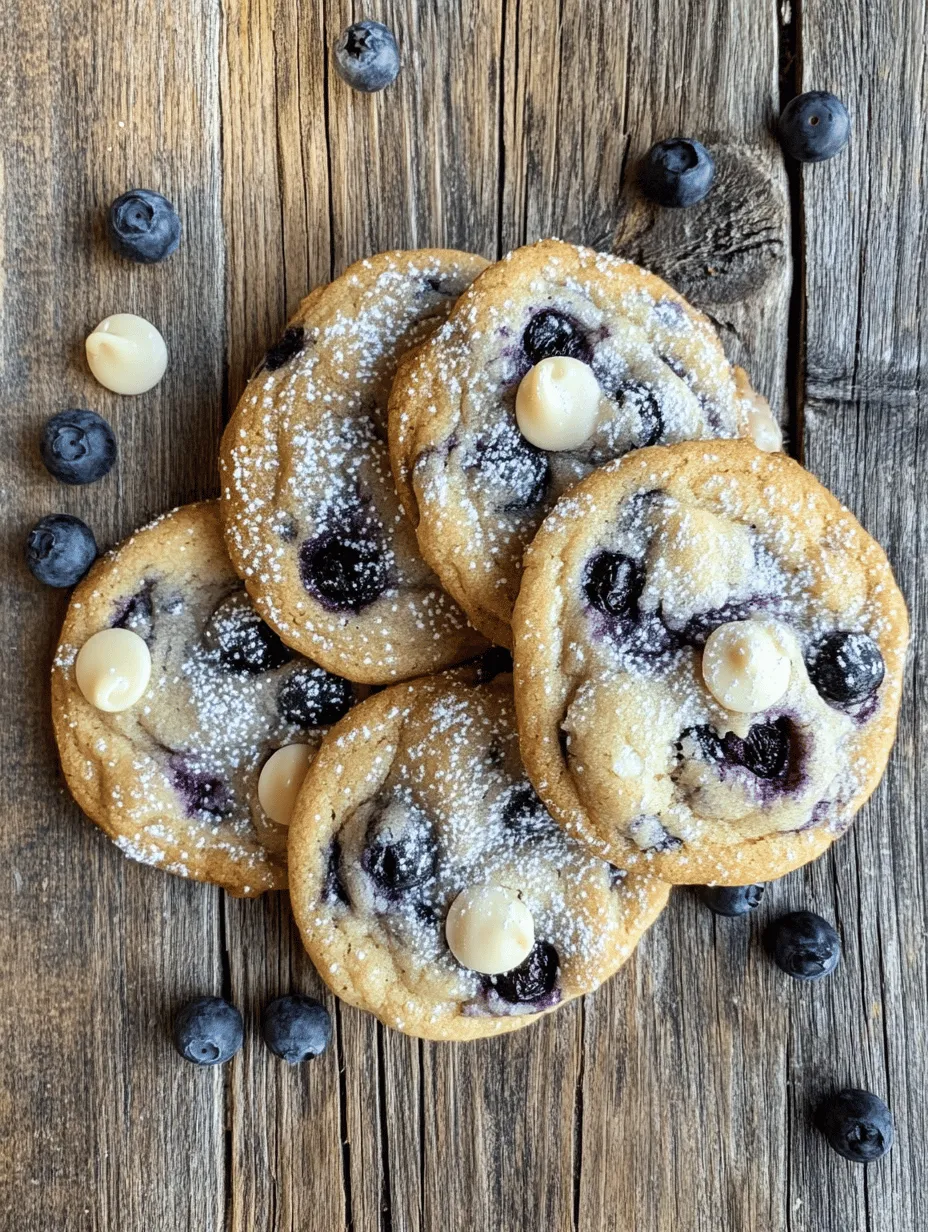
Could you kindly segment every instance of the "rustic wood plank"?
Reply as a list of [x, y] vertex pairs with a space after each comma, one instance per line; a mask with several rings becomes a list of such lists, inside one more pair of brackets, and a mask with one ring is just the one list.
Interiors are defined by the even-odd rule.
[[[845, 976], [830, 983], [819, 1000], [802, 1002], [792, 1024], [790, 1053], [792, 1066], [790, 1188], [802, 1203], [793, 1216], [793, 1232], [812, 1232], [840, 1211], [846, 1226], [866, 1230], [928, 1227], [928, 1174], [923, 1147], [928, 1129], [924, 1092], [928, 1086], [928, 970], [925, 943], [928, 915], [924, 878], [925, 774], [919, 757], [926, 738], [923, 672], [926, 599], [922, 552], [925, 510], [921, 496], [926, 465], [924, 373], [928, 352], [923, 283], [928, 257], [923, 201], [928, 159], [922, 135], [926, 118], [926, 11], [916, 0], [852, 6], [838, 14], [819, 0], [802, 0], [800, 89], [830, 89], [846, 100], [855, 124], [849, 149], [831, 162], [801, 170], [804, 239], [806, 338], [803, 401], [805, 460], [886, 547], [910, 606], [914, 639], [898, 740], [885, 781], [859, 819], [849, 839], [807, 872], [807, 883], [839, 921], [845, 945]], [[835, 1085], [867, 1086], [887, 1099], [897, 1118], [897, 1143], [884, 1160], [863, 1170], [840, 1160], [804, 1132], [811, 1101]]]
[[[218, 892], [130, 864], [79, 813], [60, 784], [48, 710], [48, 666], [67, 599], [35, 584], [21, 563], [27, 527], [44, 512], [67, 511], [84, 517], [105, 547], [166, 506], [214, 492], [213, 463], [220, 424], [223, 333], [223, 250], [219, 209], [218, 14], [214, 5], [191, 7], [177, 0], [142, 8], [125, 0], [94, 6], [71, 0], [40, 6], [13, 0], [0, 13], [0, 89], [5, 127], [0, 162], [3, 323], [0, 398], [8, 445], [0, 454], [0, 484], [5, 506], [2, 558], [0, 669], [6, 707], [0, 739], [0, 848], [6, 873], [0, 884], [0, 981], [5, 989], [0, 1015], [8, 1078], [0, 1105], [0, 1207], [3, 1225], [25, 1232], [59, 1229], [222, 1228], [224, 1202], [223, 1073], [178, 1066], [165, 1030], [178, 1001], [222, 986], [218, 938]], [[101, 317], [118, 310], [139, 311], [164, 329], [172, 359], [159, 389], [133, 400], [108, 395], [91, 380], [81, 354], [84, 335]], [[120, 440], [120, 461], [112, 475], [90, 488], [68, 489], [56, 484], [39, 465], [36, 440], [49, 414], [75, 404], [93, 407], [111, 419]], [[181, 250], [164, 266], [146, 270], [113, 257], [102, 238], [103, 211], [117, 193], [138, 184], [161, 189], [180, 205], [186, 231]]]

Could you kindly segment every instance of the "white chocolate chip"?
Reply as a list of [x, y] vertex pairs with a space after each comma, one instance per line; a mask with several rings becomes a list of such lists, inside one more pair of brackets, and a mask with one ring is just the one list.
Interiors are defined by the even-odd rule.
[[278, 825], [289, 827], [295, 803], [311, 760], [311, 750], [306, 744], [292, 744], [276, 750], [263, 766], [258, 781], [257, 793], [260, 805], [270, 820]]
[[102, 630], [91, 636], [78, 652], [75, 662], [75, 675], [78, 687], [87, 701], [97, 709], [107, 712], [121, 712], [132, 706], [141, 698], [148, 686], [151, 673], [151, 656], [147, 645], [139, 635], [128, 629], [112, 628]]
[[550, 451], [572, 450], [583, 444], [593, 433], [599, 412], [602, 391], [590, 366], [574, 358], [558, 356], [547, 358], [534, 365], [520, 383], [516, 396], [515, 409], [518, 426], [523, 436], [536, 447]]
[[782, 448], [782, 431], [765, 400], [759, 398], [751, 402], [747, 412], [747, 427], [750, 438], [759, 449], [766, 452], [779, 452]]
[[445, 928], [447, 942], [456, 959], [465, 967], [489, 975], [500, 974], [518, 967], [528, 956], [534, 945], [534, 923], [531, 913], [516, 893], [505, 886], [482, 884], [468, 887], [457, 896], [448, 913]]
[[728, 710], [740, 713], [754, 713], [768, 709], [781, 698], [789, 686], [791, 671], [790, 659], [769, 630], [759, 622], [748, 620], [720, 625], [707, 638], [703, 654], [702, 671], [706, 686], [719, 703]]
[[103, 320], [88, 337], [85, 344], [88, 363], [95, 378], [106, 388], [121, 394], [141, 394], [153, 388], [163, 377], [167, 363], [167, 350], [163, 337], [153, 324], [134, 314], [119, 313]]

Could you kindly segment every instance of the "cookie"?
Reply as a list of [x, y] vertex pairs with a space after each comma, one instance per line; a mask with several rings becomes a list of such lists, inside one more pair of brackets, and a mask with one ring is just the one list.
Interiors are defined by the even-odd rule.
[[[79, 805], [130, 857], [196, 880], [216, 882], [234, 894], [250, 896], [286, 885], [286, 826], [271, 819], [258, 798], [276, 815], [274, 767], [263, 774], [269, 756], [284, 746], [300, 746], [277, 760], [310, 755], [320, 741], [323, 728], [340, 718], [355, 701], [357, 688], [290, 651], [256, 613], [225, 552], [217, 501], [179, 508], [141, 530], [99, 562], [73, 594], [51, 672], [54, 727], [66, 781]], [[130, 694], [112, 696], [113, 666]]]
[[781, 435], [765, 401], [749, 387], [745, 372], [731, 366], [709, 321], [659, 278], [626, 261], [551, 239], [517, 250], [481, 274], [432, 338], [400, 366], [390, 403], [390, 448], [397, 484], [407, 514], [417, 526], [422, 553], [477, 627], [498, 644], [511, 646], [510, 619], [520, 580], [523, 552], [549, 509], [566, 489], [594, 469], [637, 447], [697, 438], [732, 437], [753, 433], [765, 448], [779, 449]]
[[529, 1024], [541, 1014], [595, 988], [621, 965], [665, 904], [669, 889], [647, 870], [632, 872], [593, 857], [552, 822], [528, 782], [519, 758], [510, 673], [486, 681], [468, 668], [400, 685], [369, 698], [328, 734], [298, 799], [290, 835], [291, 900], [305, 946], [325, 981], [341, 997], [401, 1031], [426, 1038], [467, 1039], [502, 1033]]
[[882, 776], [895, 732], [908, 634], [906, 607], [882, 549], [812, 475], [784, 455], [763, 453], [747, 442], [686, 443], [638, 451], [590, 476], [553, 509], [530, 548], [514, 618], [516, 695], [523, 755], [535, 788], [567, 830], [609, 860], [630, 860], [629, 852], [670, 882], [745, 884], [772, 879], [816, 857], [844, 830]]
[[336, 673], [359, 682], [381, 684], [440, 669], [477, 654], [486, 646], [420, 556], [414, 529], [403, 515], [393, 482], [386, 439], [386, 406], [398, 357], [444, 321], [455, 300], [487, 262], [470, 254], [441, 250], [386, 253], [355, 264], [331, 284], [312, 292], [249, 384], [224, 434], [221, 451], [222, 505], [228, 551], [259, 612], [287, 644]]

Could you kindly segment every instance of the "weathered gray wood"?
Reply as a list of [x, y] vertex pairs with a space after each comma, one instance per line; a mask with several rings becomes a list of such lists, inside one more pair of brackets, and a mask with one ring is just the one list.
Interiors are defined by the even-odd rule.
[[[928, 975], [926, 971], [919, 646], [890, 775], [852, 835], [822, 862], [771, 887], [761, 912], [749, 922], [717, 920], [681, 891], [628, 968], [597, 994], [519, 1035], [469, 1046], [419, 1045], [339, 1006], [336, 1049], [295, 1071], [270, 1056], [258, 1036], [259, 1010], [273, 994], [299, 989], [328, 997], [298, 944], [284, 896], [244, 904], [125, 863], [69, 803], [56, 778], [45, 694], [47, 661], [65, 600], [35, 586], [18, 561], [23, 532], [37, 515], [55, 509], [80, 513], [107, 544], [166, 505], [212, 492], [223, 383], [230, 403], [305, 291], [371, 250], [440, 243], [492, 254], [549, 233], [630, 253], [666, 274], [721, 323], [727, 345], [777, 407], [783, 408], [790, 240], [783, 171], [769, 129], [778, 107], [778, 72], [797, 45], [803, 86], [836, 89], [855, 111], [856, 135], [847, 155], [794, 176], [793, 217], [802, 223], [804, 270], [793, 323], [807, 343], [799, 387], [806, 461], [886, 544], [912, 603], [916, 638], [923, 637], [925, 593], [919, 565], [924, 273], [925, 14], [916, 0], [856, 1], [839, 22], [822, 0], [802, 0], [802, 40], [778, 29], [778, 0], [636, 0], [628, 6], [543, 0], [386, 0], [363, 9], [397, 30], [406, 66], [395, 86], [372, 98], [351, 92], [330, 70], [330, 43], [360, 11], [344, 0], [218, 0], [205, 6], [12, 2], [0, 15], [3, 320], [0, 397], [15, 446], [0, 454], [0, 486], [8, 507], [0, 598], [0, 666], [8, 710], [0, 737], [0, 846], [10, 873], [0, 889], [0, 1019], [12, 1081], [0, 1096], [0, 1228], [315, 1230], [567, 1230], [919, 1232], [928, 1225], [926, 1172]], [[173, 361], [163, 386], [139, 400], [111, 398], [91, 382], [79, 355], [84, 330], [108, 312], [130, 307], [165, 325]], [[50, 412], [77, 402], [111, 416], [123, 447], [118, 472], [89, 490], [60, 489], [34, 460], [34, 432]], [[808, 1121], [811, 1104], [829, 1084], [852, 1082], [886, 1093], [897, 1115], [899, 1141], [886, 1162], [863, 1171], [828, 1153]], [[183, 248], [166, 266], [143, 270], [115, 260], [101, 242], [100, 209], [131, 181], [163, 189], [183, 206]], [[645, 207], [634, 191], [634, 161], [652, 140], [677, 132], [710, 140], [719, 155], [719, 188], [703, 209], [672, 214]], [[227, 987], [249, 1027], [243, 1055], [221, 1073], [177, 1066], [164, 1033], [173, 1007], [189, 995]], [[837, 919], [846, 945], [842, 970], [818, 988], [788, 983], [761, 949], [762, 926], [783, 907], [803, 905]]]
[[[928, 355], [924, 294], [928, 249], [923, 217], [928, 158], [923, 137], [926, 115], [926, 10], [917, 0], [851, 6], [840, 22], [822, 0], [803, 0], [801, 87], [831, 89], [846, 100], [853, 117], [854, 135], [845, 154], [801, 172], [804, 230], [806, 341], [802, 407], [806, 464], [842, 498], [886, 548], [911, 607], [913, 646], [898, 740], [886, 779], [846, 840], [806, 874], [806, 883], [821, 901], [831, 904], [845, 942], [846, 972], [815, 999], [803, 1000], [791, 1026], [790, 1188], [804, 1200], [792, 1223], [795, 1232], [822, 1228], [839, 1210], [847, 1226], [869, 1230], [928, 1227], [928, 1175], [924, 1147], [928, 1131], [928, 971], [925, 942], [928, 920], [925, 886], [925, 772], [919, 756], [926, 739], [923, 672], [926, 601], [923, 561], [926, 392], [923, 378]], [[864, 1171], [837, 1159], [804, 1131], [810, 1100], [834, 1085], [866, 1086], [886, 1098], [897, 1116], [897, 1143], [886, 1159]]]
[[[35, 584], [21, 561], [25, 530], [41, 514], [65, 510], [84, 517], [105, 547], [166, 506], [214, 491], [213, 466], [221, 418], [224, 254], [219, 213], [218, 10], [170, 0], [155, 8], [118, 0], [97, 7], [72, 0], [41, 6], [12, 0], [0, 12], [2, 322], [0, 400], [6, 442], [0, 453], [0, 489], [3, 501], [0, 666], [4, 703], [0, 740], [0, 977], [4, 1075], [0, 1100], [0, 1227], [21, 1232], [197, 1227], [208, 1232], [222, 1228], [225, 1197], [223, 1073], [177, 1066], [165, 1030], [178, 1001], [221, 987], [218, 935], [219, 893], [128, 863], [75, 808], [59, 780], [48, 712], [48, 669], [67, 597]], [[164, 329], [172, 360], [159, 389], [135, 399], [111, 397], [91, 380], [81, 354], [84, 335], [101, 317], [118, 310], [140, 312]], [[74, 405], [93, 407], [111, 419], [122, 450], [116, 471], [92, 488], [68, 489], [55, 483], [38, 463], [37, 434], [50, 413]], [[146, 270], [110, 255], [101, 234], [105, 207], [120, 191], [139, 184], [163, 190], [181, 205], [186, 235], [180, 251], [165, 266]]]

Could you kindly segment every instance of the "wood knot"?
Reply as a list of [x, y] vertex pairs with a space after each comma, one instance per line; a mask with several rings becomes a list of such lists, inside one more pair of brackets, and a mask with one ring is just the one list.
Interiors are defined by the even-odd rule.
[[769, 294], [778, 298], [783, 281], [790, 276], [789, 205], [786, 192], [771, 163], [743, 145], [713, 143], [709, 146], [716, 163], [716, 179], [710, 194], [697, 205], [680, 209], [662, 208], [643, 198], [634, 173], [627, 183], [612, 250], [658, 274], [703, 309], [762, 298]]

